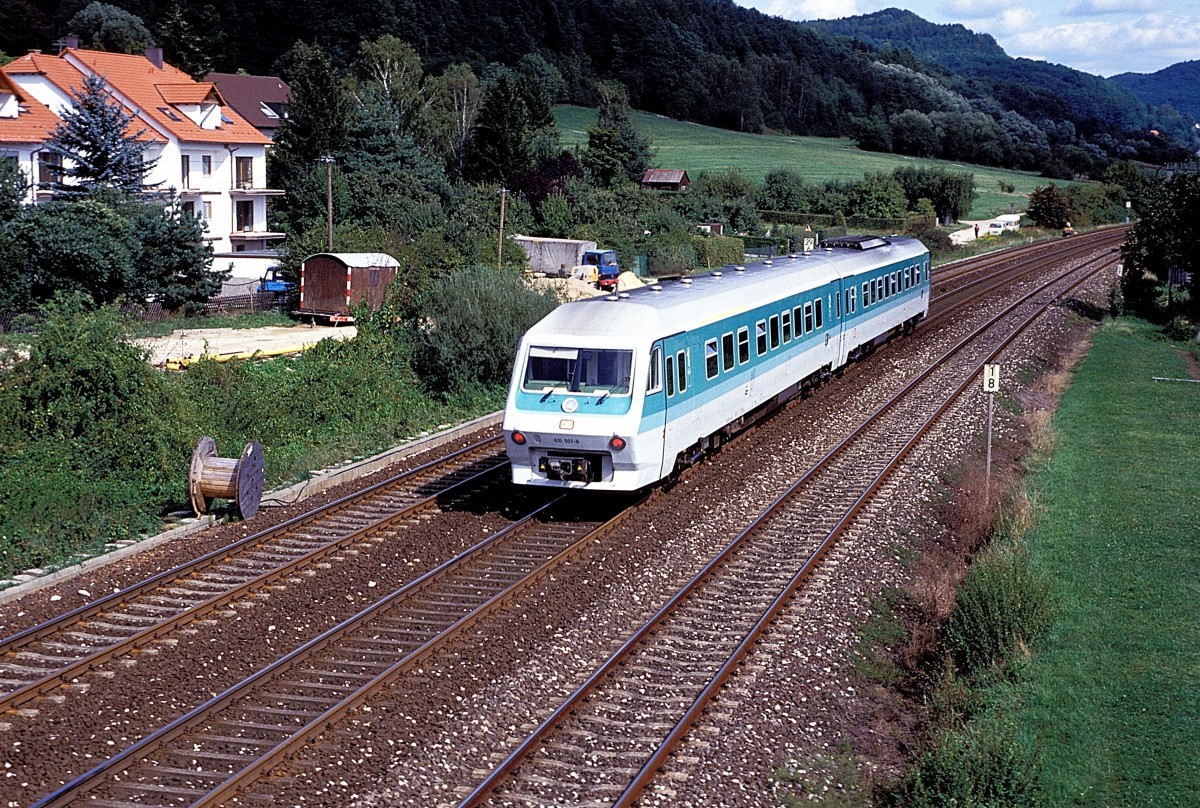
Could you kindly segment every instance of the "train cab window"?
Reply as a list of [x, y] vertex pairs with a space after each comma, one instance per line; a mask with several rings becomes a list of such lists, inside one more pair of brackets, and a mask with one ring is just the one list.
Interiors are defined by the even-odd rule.
[[662, 350], [660, 346], [655, 346], [652, 351], [649, 363], [647, 386], [646, 390], [647, 394], [658, 393], [662, 388], [661, 368], [662, 360]]
[[790, 342], [792, 338], [792, 315], [790, 311], [784, 311], [781, 315], [783, 342], [786, 344]]
[[719, 374], [717, 340], [713, 339], [705, 342], [704, 350], [705, 352], [705, 362], [706, 378], [711, 380]]
[[821, 329], [823, 326], [822, 299], [818, 297], [814, 302], [814, 325], [817, 330]]
[[734, 367], [735, 363], [734, 359], [735, 355], [734, 350], [734, 335], [731, 333], [727, 333], [722, 336], [722, 369], [726, 372], [731, 371]]
[[677, 355], [678, 389], [681, 394], [687, 390], [687, 364], [685, 351], [680, 351]]
[[629, 350], [595, 349], [531, 346], [528, 353], [522, 387], [525, 391], [541, 393], [556, 389], [585, 395], [630, 396], [633, 365], [633, 352]]
[[755, 326], [756, 336], [756, 349], [757, 355], [762, 355], [766, 353], [767, 349], [767, 332], [766, 321], [757, 321]]
[[672, 397], [675, 393], [675, 383], [674, 370], [675, 362], [674, 357], [668, 355], [666, 358], [666, 372], [665, 372], [667, 396]]
[[745, 327], [739, 329], [738, 334], [738, 356], [739, 364], [743, 364], [749, 361], [750, 356], [749, 343], [749, 329]]
[[814, 329], [814, 321], [813, 306], [812, 302], [804, 303], [804, 329], [807, 334]]
[[780, 344], [780, 324], [778, 315], [774, 315], [769, 318], [769, 332], [770, 348], [773, 350], [778, 348]]

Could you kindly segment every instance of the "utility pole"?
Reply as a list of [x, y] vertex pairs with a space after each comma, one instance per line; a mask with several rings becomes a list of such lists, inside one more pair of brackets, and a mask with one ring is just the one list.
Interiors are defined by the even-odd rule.
[[327, 252], [333, 253], [333, 230], [332, 185], [332, 166], [336, 159], [328, 154], [319, 158], [319, 162], [326, 164], [327, 194]]
[[501, 198], [500, 206], [499, 223], [498, 254], [498, 269], [502, 269], [503, 265], [502, 258], [504, 234], [505, 205], [506, 199], [507, 189], [502, 187], [500, 190]]

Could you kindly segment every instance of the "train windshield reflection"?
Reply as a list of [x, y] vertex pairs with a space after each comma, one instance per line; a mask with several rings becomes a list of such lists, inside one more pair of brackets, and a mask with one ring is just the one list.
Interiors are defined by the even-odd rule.
[[620, 396], [629, 396], [631, 387], [633, 352], [628, 350], [571, 348], [532, 346], [528, 352], [522, 387], [527, 392], [549, 392], [557, 389], [572, 393]]

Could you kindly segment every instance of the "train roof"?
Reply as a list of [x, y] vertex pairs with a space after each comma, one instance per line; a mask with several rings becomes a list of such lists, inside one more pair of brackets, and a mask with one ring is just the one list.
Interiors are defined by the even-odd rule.
[[913, 238], [849, 237], [827, 243], [832, 246], [808, 253], [790, 255], [737, 267], [728, 266], [713, 272], [618, 293], [562, 304], [529, 330], [525, 339], [553, 344], [565, 336], [586, 344], [633, 344], [704, 326], [731, 315], [818, 288], [836, 280], [928, 254], [924, 244]]

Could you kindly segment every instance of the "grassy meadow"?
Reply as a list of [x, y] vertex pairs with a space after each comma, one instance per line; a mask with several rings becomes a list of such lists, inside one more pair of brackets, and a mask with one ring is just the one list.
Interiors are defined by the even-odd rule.
[[1059, 443], [1046, 467], [1033, 480], [1040, 517], [1027, 542], [1034, 567], [1053, 584], [1056, 612], [1050, 634], [1039, 644], [1016, 691], [1013, 709], [1005, 718], [1042, 751], [1045, 805], [1195, 806], [1200, 789], [1200, 611], [1200, 480], [1195, 463], [1200, 454], [1200, 384], [1152, 381], [1153, 376], [1188, 379], [1188, 364], [1178, 346], [1158, 339], [1152, 326], [1125, 318], [1106, 325], [1097, 335], [1092, 351], [1077, 371], [1054, 421]]
[[[968, 219], [982, 219], [1024, 208], [1030, 191], [1050, 181], [1031, 173], [859, 150], [851, 139], [748, 134], [694, 124], [646, 113], [634, 112], [634, 121], [639, 130], [650, 137], [657, 156], [656, 167], [685, 169], [693, 178], [701, 172], [737, 169], [750, 179], [760, 180], [772, 169], [790, 167], [800, 169], [811, 183], [820, 185], [830, 180], [857, 180], [870, 171], [889, 173], [898, 166], [926, 165], [957, 171], [969, 170], [975, 175], [977, 197]], [[587, 145], [587, 128], [596, 123], [597, 110], [570, 106], [556, 106], [554, 112], [564, 148]], [[1001, 192], [1001, 181], [1014, 187], [1014, 193]]]

